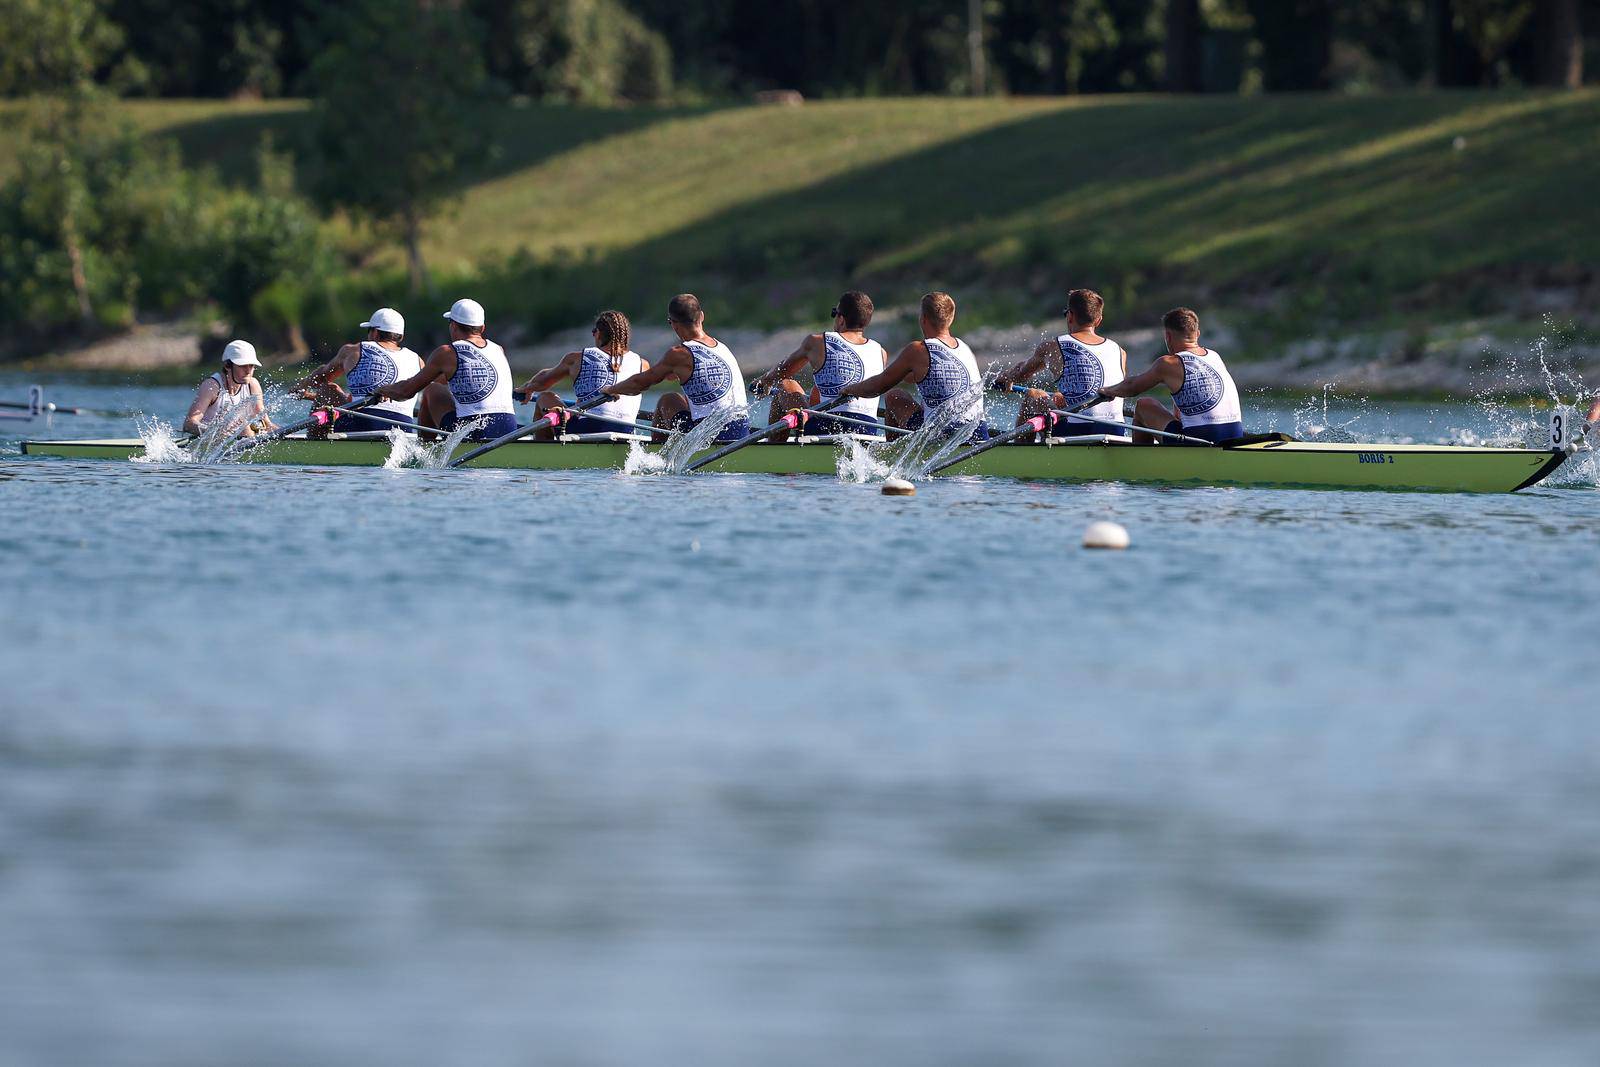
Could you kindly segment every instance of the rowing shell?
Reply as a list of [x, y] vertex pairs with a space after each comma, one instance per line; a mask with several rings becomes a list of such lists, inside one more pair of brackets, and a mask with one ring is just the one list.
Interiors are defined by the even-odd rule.
[[[1121, 440], [1091, 437], [1054, 445], [1012, 444], [997, 447], [949, 469], [946, 474], [1053, 480], [1126, 482], [1139, 484], [1335, 488], [1478, 492], [1511, 492], [1533, 485], [1552, 474], [1567, 457], [1563, 451], [1487, 447], [1299, 442], [1276, 437], [1232, 447], [1199, 447], [1131, 444]], [[515, 442], [471, 461], [471, 467], [556, 470], [623, 468], [632, 446], [622, 435], [596, 435], [565, 442]], [[335, 436], [325, 440], [289, 437], [251, 451], [248, 462], [313, 466], [382, 466], [391, 454], [387, 438], [348, 439]], [[839, 453], [828, 439], [810, 443], [761, 443], [738, 451], [707, 467], [707, 472], [835, 475]], [[144, 445], [138, 439], [27, 441], [21, 447], [26, 455], [81, 459], [127, 460], [143, 455]], [[476, 445], [463, 442], [455, 453], [462, 456]]]

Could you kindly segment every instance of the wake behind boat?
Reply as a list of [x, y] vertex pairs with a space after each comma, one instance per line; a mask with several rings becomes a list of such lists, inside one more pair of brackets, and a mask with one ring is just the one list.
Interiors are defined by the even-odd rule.
[[[1082, 436], [1054, 443], [1007, 443], [950, 467], [944, 474], [1047, 480], [1124, 482], [1136, 484], [1510, 493], [1536, 484], [1554, 474], [1569, 454], [1563, 450], [1443, 445], [1306, 442], [1275, 434], [1210, 447], [1136, 444], [1118, 436]], [[550, 442], [516, 441], [469, 461], [465, 466], [532, 470], [623, 469], [634, 449], [656, 454], [661, 450], [627, 434], [566, 435]], [[754, 474], [837, 474], [842, 437], [802, 438], [788, 442], [760, 441], [705, 466], [707, 472]], [[295, 434], [252, 449], [249, 462], [309, 466], [384, 466], [393, 447], [388, 434], [362, 433], [315, 440]], [[24, 441], [24, 454], [73, 459], [130, 460], [145, 456], [145, 442], [135, 439]], [[452, 456], [463, 456], [475, 446], [462, 441]], [[710, 447], [696, 456], [710, 456]]]

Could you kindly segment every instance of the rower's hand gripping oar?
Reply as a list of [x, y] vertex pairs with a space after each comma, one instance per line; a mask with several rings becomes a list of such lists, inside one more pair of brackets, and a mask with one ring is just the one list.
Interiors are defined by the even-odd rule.
[[[314, 426], [324, 426], [336, 419], [335, 409], [321, 407], [314, 410], [308, 418], [300, 422], [243, 440], [238, 444], [242, 448], [256, 448], [276, 441]], [[382, 401], [381, 397], [370, 395], [352, 404], [347, 408], [339, 408], [338, 411], [352, 413]]]
[[[1074, 414], [1103, 401], [1097, 396], [1072, 409], [1065, 411], [1051, 411], [1028, 419], [1013, 430], [975, 446], [930, 468], [926, 473], [931, 475], [954, 466], [991, 449], [1026, 435], [1047, 432], [1062, 415]], [[1013, 386], [1012, 391], [1022, 387]]]
[[[791, 410], [778, 420], [739, 440], [729, 444], [708, 456], [685, 467], [685, 473], [694, 472], [774, 433], [784, 429], [797, 430], [805, 424], [811, 409], [796, 408]], [[828, 412], [845, 402], [844, 397], [820, 408], [819, 412]]]
[[611, 400], [609, 396], [602, 394], [596, 398], [573, 409], [555, 408], [530, 423], [483, 445], [448, 463], [449, 468], [457, 468], [483, 455], [528, 436], [547, 426], [553, 427], [563, 425], [576, 414], [597, 406]]
[[[1226, 442], [1220, 443], [1197, 437], [1109, 420], [1081, 413], [1087, 408], [1102, 402], [1104, 398], [1095, 397], [1085, 404], [1070, 410], [1052, 409], [1052, 414], [1059, 416], [1071, 415], [1080, 421], [1101, 425], [1120, 432], [1130, 431], [1207, 447], [1226, 447]], [[1013, 384], [1008, 391], [1026, 395], [1028, 391], [1027, 387]]]

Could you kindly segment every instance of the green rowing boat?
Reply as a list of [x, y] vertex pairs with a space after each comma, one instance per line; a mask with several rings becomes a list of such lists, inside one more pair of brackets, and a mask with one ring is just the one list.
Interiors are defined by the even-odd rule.
[[[1100, 481], [1166, 485], [1335, 488], [1471, 492], [1511, 492], [1534, 485], [1556, 471], [1568, 454], [1557, 450], [1404, 444], [1305, 443], [1275, 435], [1224, 447], [1137, 445], [1114, 439], [1086, 438], [1070, 443], [1001, 445], [949, 469], [945, 474], [1076, 481]], [[600, 438], [550, 443], [523, 441], [500, 447], [467, 465], [474, 467], [550, 470], [623, 468], [633, 447], [624, 439], [598, 434]], [[385, 437], [356, 439], [337, 436], [324, 440], [285, 438], [248, 452], [246, 462], [314, 466], [383, 466], [393, 447]], [[837, 474], [840, 452], [831, 438], [808, 443], [760, 443], [740, 450], [705, 468], [710, 473]], [[146, 447], [139, 439], [25, 441], [24, 454], [72, 459], [127, 460], [142, 456]], [[463, 455], [476, 445], [463, 442], [454, 454]]]

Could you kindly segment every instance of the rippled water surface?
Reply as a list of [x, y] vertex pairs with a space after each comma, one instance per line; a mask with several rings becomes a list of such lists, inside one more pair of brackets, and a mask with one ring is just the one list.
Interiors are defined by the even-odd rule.
[[[1594, 1064], [1600, 1057], [1600, 722], [1594, 695], [1600, 532], [1590, 470], [1515, 496], [1132, 488], [956, 479], [923, 483], [910, 500], [826, 478], [143, 465], [20, 458], [20, 436], [128, 436], [128, 420], [56, 417], [53, 425], [0, 424], [0, 1062], [31, 1065], [1012, 1064]], [[1521, 433], [1516, 423], [1469, 406], [1365, 404], [1346, 413], [1361, 437], [1445, 440]], [[188, 393], [52, 383], [53, 400], [179, 417]], [[1133, 550], [1101, 555], [1077, 547], [1085, 524], [1104, 517], [1129, 527]], [[1294, 404], [1259, 405], [1255, 424], [1295, 425]], [[0, 399], [19, 399], [25, 383], [0, 378]]]

